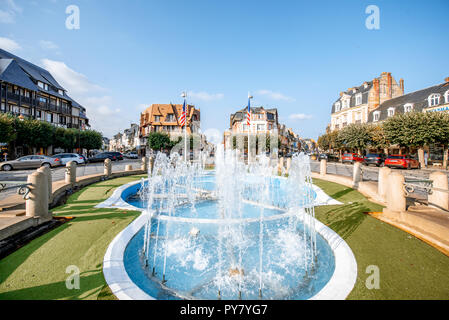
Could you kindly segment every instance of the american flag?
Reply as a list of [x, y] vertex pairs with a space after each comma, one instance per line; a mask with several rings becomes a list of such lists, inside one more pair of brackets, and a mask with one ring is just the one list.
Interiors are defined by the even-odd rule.
[[248, 98], [248, 102], [247, 117], [247, 125], [250, 126], [251, 115], [250, 104], [250, 99], [253, 97], [249, 95]]
[[181, 127], [185, 126], [186, 122], [186, 102], [184, 98], [184, 100], [182, 114], [180, 119], [180, 123]]

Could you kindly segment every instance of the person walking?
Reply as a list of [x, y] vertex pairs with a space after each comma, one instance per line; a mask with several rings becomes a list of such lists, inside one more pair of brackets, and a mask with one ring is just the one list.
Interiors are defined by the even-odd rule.
[[426, 150], [424, 153], [424, 160], [425, 166], [427, 169], [428, 161], [428, 154]]

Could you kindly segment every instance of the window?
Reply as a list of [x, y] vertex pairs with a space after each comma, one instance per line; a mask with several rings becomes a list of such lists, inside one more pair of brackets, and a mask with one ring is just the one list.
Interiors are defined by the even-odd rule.
[[449, 103], [449, 90], [447, 91], [446, 91], [444, 95], [445, 97], [445, 103]]
[[160, 122], [160, 117], [161, 116], [158, 115], [154, 116], [155, 121], [154, 119], [155, 122]]
[[261, 124], [258, 124], [257, 127], [257, 131], [264, 131], [265, 129], [265, 125]]
[[429, 96], [428, 101], [429, 107], [438, 105], [440, 102], [440, 94], [433, 94]]
[[63, 90], [60, 90], [59, 88], [58, 92], [60, 95], [64, 95], [64, 94]]
[[413, 104], [409, 103], [407, 104], [405, 104], [404, 107], [404, 113], [411, 112], [413, 109]]
[[377, 111], [373, 113], [373, 121], [375, 122], [379, 121], [380, 115], [380, 111]]
[[166, 121], [169, 122], [174, 122], [175, 120], [174, 114], [168, 114], [166, 118]]
[[335, 112], [339, 112], [340, 110], [340, 102], [337, 102], [335, 105]]
[[388, 117], [390, 117], [394, 116], [395, 112], [395, 108], [391, 107], [392, 108], [388, 108]]
[[39, 81], [37, 82], [38, 86], [39, 87], [43, 89], [44, 89], [44, 83], [43, 83]]
[[361, 95], [360, 93], [356, 95], [356, 105], [358, 105], [362, 104], [362, 93]]
[[349, 102], [350, 100], [349, 99], [345, 99], [344, 101], [343, 99], [343, 109], [350, 107], [349, 106]]

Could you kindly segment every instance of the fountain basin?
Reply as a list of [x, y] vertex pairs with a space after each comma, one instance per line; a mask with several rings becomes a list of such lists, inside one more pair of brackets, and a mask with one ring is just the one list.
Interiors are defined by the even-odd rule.
[[[216, 286], [212, 285], [218, 269], [213, 267], [216, 263], [216, 255], [213, 236], [219, 226], [217, 218], [210, 212], [214, 212], [214, 204], [211, 200], [200, 204], [195, 216], [188, 210], [188, 206], [180, 207], [174, 216], [161, 215], [153, 221], [152, 231], [159, 218], [161, 230], [169, 223], [176, 234], [184, 236], [176, 238], [177, 243], [169, 244], [168, 265], [176, 267], [165, 271], [167, 283], [161, 284], [161, 265], [155, 264], [156, 274], [152, 277], [151, 270], [143, 267], [145, 258], [140, 249], [144, 238], [144, 226], [152, 213], [132, 203], [126, 202], [140, 189], [140, 181], [120, 187], [104, 205], [112, 207], [143, 210], [142, 215], [116, 237], [108, 249], [104, 262], [104, 272], [106, 280], [117, 297], [121, 299], [217, 299]], [[298, 279], [304, 279], [305, 270], [295, 269], [295, 259], [284, 270], [275, 259], [270, 260], [270, 264], [278, 268], [277, 273], [270, 268], [271, 274], [264, 274], [264, 299], [344, 299], [352, 289], [356, 279], [357, 267], [353, 254], [345, 242], [332, 230], [316, 220], [314, 222], [317, 233], [318, 261], [316, 269], [306, 284]], [[302, 213], [294, 210], [285, 211], [278, 208], [264, 208], [265, 214], [263, 221], [265, 227], [264, 242], [264, 258], [274, 254], [281, 239], [291, 247], [294, 257], [295, 245], [301, 245], [301, 239], [291, 242], [292, 234], [279, 235], [276, 231], [279, 225], [285, 226], [292, 216], [299, 217], [297, 228], [306, 228], [311, 221], [301, 219]], [[242, 299], [258, 299], [257, 274], [252, 266], [257, 265], [247, 257], [256, 256], [257, 248], [249, 246], [245, 258], [247, 266], [243, 268], [247, 283]], [[258, 234], [259, 221], [257, 217], [258, 207], [252, 214], [250, 210], [243, 210], [249, 213], [243, 219], [245, 228], [249, 228], [251, 234]], [[222, 299], [238, 299], [237, 292], [233, 290], [222, 290]], [[181, 247], [185, 256], [189, 256], [188, 261], [180, 261], [174, 248]], [[193, 224], [199, 228], [198, 239], [192, 240], [189, 233]], [[325, 198], [320, 189], [314, 186], [317, 201]], [[303, 283], [303, 288], [285, 286], [286, 283], [295, 283]], [[240, 275], [235, 273], [225, 279], [230, 283]], [[230, 265], [220, 270], [224, 275], [232, 269]], [[197, 241], [197, 247], [189, 246], [189, 241]], [[242, 223], [239, 218], [227, 223]], [[297, 254], [296, 258], [299, 266], [301, 257]], [[329, 199], [325, 199], [324, 203], [333, 203]], [[191, 270], [198, 272], [193, 277]], [[162, 262], [162, 256], [158, 256], [158, 260]], [[198, 241], [203, 243], [198, 247]], [[251, 203], [246, 204], [251, 208]]]

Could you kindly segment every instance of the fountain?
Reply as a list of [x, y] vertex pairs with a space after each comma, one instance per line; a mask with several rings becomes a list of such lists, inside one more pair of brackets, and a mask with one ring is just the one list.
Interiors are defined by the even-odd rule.
[[[159, 153], [155, 159], [153, 171], [138, 192], [140, 206], [146, 206], [146, 222], [140, 233], [132, 239], [125, 253], [125, 266], [137, 272], [127, 270], [132, 278], [140, 273], [139, 283], [145, 276], [146, 291], [156, 298], [165, 299], [305, 299], [311, 297], [323, 287], [332, 275], [334, 264], [332, 250], [315, 231], [314, 202], [316, 195], [312, 188], [309, 158], [303, 154], [293, 156], [288, 177], [277, 177], [277, 165], [272, 165], [270, 159], [264, 155], [260, 155], [246, 165], [236, 150], [224, 150], [222, 146], [216, 152], [216, 172], [205, 172], [203, 164], [186, 162], [176, 154], [169, 156]], [[133, 255], [139, 259], [126, 259]]]

